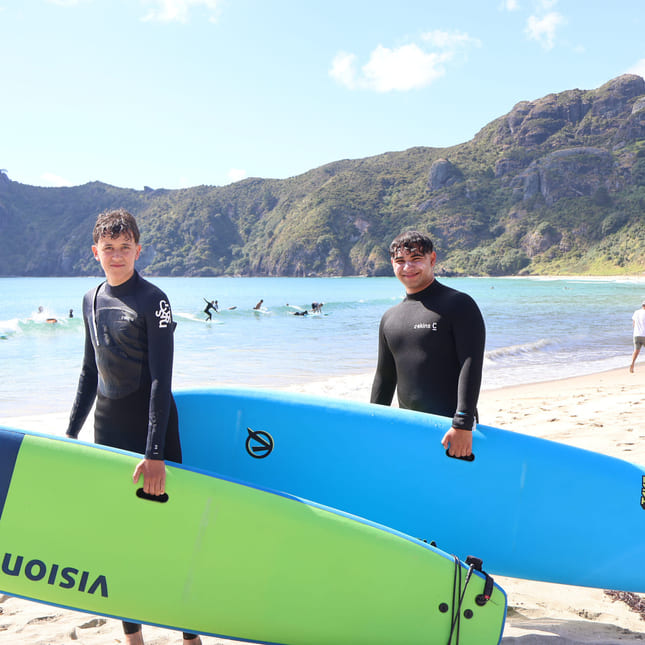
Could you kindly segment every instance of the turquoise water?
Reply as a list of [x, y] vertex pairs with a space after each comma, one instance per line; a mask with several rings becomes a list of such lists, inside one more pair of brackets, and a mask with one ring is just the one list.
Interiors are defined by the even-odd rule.
[[[402, 298], [403, 290], [397, 279], [393, 278], [151, 278], [168, 293], [177, 323], [174, 384], [179, 387], [225, 384], [277, 387], [347, 375], [372, 373], [376, 362], [378, 324], [383, 312]], [[512, 384], [553, 379], [628, 365], [631, 352], [631, 315], [645, 297], [645, 280], [491, 278], [454, 278], [441, 281], [473, 296], [481, 308], [488, 329], [483, 387], [487, 389]], [[81, 307], [82, 295], [99, 282], [99, 278], [0, 278], [0, 416], [68, 411], [74, 396], [84, 341]], [[219, 300], [220, 311], [210, 323], [204, 321], [204, 298]], [[324, 302], [323, 315], [294, 316], [293, 312], [311, 308], [312, 301]], [[252, 308], [261, 299], [265, 300], [259, 313]], [[47, 323], [46, 318], [57, 318], [57, 323]], [[74, 309], [74, 318], [68, 318], [69, 309]]]

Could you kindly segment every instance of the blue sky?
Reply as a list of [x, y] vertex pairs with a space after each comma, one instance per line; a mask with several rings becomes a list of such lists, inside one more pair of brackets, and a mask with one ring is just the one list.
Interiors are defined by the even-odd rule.
[[14, 181], [41, 186], [79, 185], [95, 179], [124, 188], [179, 188], [203, 184], [222, 185], [247, 177], [286, 178], [339, 159], [364, 157], [415, 146], [445, 147], [468, 141], [484, 125], [508, 112], [518, 102], [573, 88], [593, 89], [626, 72], [645, 74], [645, 2], [641, 0], [440, 0], [0, 0], [0, 120], [2, 127], [0, 166]]

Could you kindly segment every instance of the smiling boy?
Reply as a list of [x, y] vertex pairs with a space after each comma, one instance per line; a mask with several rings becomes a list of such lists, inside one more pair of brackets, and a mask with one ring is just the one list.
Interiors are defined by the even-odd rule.
[[[177, 410], [171, 391], [175, 325], [167, 295], [157, 287], [141, 277], [134, 268], [141, 251], [139, 230], [135, 218], [124, 209], [103, 212], [98, 218], [93, 231], [93, 254], [105, 273], [106, 280], [85, 295], [83, 301], [83, 315], [85, 327], [85, 346], [81, 372], [66, 436], [77, 438], [95, 400], [94, 439], [96, 443], [131, 451], [144, 455], [132, 475], [136, 483], [143, 474], [145, 492], [156, 496], [165, 492], [165, 460], [181, 463]], [[142, 645], [141, 624], [123, 622], [127, 645]], [[200, 645], [199, 636], [184, 633], [184, 644]]]
[[430, 237], [416, 231], [408, 231], [396, 237], [390, 245], [390, 253], [394, 274], [405, 287], [406, 297], [402, 302], [385, 312], [380, 323], [377, 367], [371, 391], [371, 402], [390, 406], [396, 388], [399, 407], [452, 418], [452, 426], [441, 440], [451, 456], [464, 457], [472, 453], [472, 432], [477, 415], [476, 409], [481, 382], [485, 340], [485, 326], [480, 310], [470, 296], [439, 283], [435, 278], [436, 253]]

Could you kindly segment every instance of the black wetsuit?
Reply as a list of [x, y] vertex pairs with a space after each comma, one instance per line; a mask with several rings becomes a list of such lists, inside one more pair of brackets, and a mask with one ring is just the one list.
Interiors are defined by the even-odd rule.
[[453, 418], [453, 427], [461, 429], [472, 429], [477, 415], [476, 408], [481, 381], [485, 340], [485, 326], [480, 310], [470, 296], [439, 283], [436, 278], [429, 287], [416, 294], [408, 294], [402, 302], [385, 312], [380, 322], [378, 363], [371, 393], [371, 403], [390, 405], [396, 388], [400, 407]]
[[[86, 337], [82, 370], [67, 432], [68, 436], [77, 437], [96, 398], [94, 431], [96, 443], [144, 454], [146, 458], [181, 462], [181, 448], [179, 439], [177, 409], [171, 392], [172, 367], [174, 346], [173, 337], [175, 327], [167, 295], [136, 272], [127, 282], [114, 287], [105, 282], [85, 294], [83, 308]], [[140, 624], [123, 621], [125, 634], [138, 632]], [[194, 634], [184, 634], [185, 639], [195, 638]]]
[[207, 306], [205, 307], [204, 312], [207, 316], [207, 320], [212, 320], [212, 314], [209, 312], [212, 310], [218, 313], [218, 309], [217, 305], [209, 301], [205, 301], [207, 302]]
[[85, 349], [80, 379], [67, 433], [73, 437], [77, 436], [96, 398], [95, 421], [95, 442], [143, 454], [150, 459], [163, 459], [180, 462], [181, 458], [176, 409], [171, 392], [174, 323], [168, 299], [162, 291], [136, 273], [126, 282], [113, 288], [105, 282], [86, 294], [83, 301], [83, 312], [86, 334]]

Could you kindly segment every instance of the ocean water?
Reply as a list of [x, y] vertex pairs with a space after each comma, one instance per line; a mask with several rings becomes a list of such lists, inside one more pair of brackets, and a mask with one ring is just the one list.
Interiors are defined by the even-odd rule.
[[[331, 377], [373, 373], [376, 361], [378, 325], [383, 312], [404, 297], [403, 286], [394, 278], [355, 278], [150, 278], [168, 294], [176, 321], [174, 386], [178, 388], [227, 384], [269, 388], [325, 380]], [[632, 350], [632, 314], [645, 297], [645, 279], [605, 279], [583, 278], [540, 279], [524, 278], [446, 278], [441, 281], [475, 297], [488, 327], [483, 389], [554, 379], [628, 366]], [[0, 278], [0, 417], [68, 411], [74, 398], [84, 343], [81, 303], [83, 294], [99, 282], [100, 278]], [[211, 322], [205, 322], [204, 298], [218, 300], [220, 309]], [[321, 315], [298, 316], [293, 313], [311, 308], [312, 301], [324, 302]], [[264, 302], [260, 312], [252, 309], [261, 298]]]

